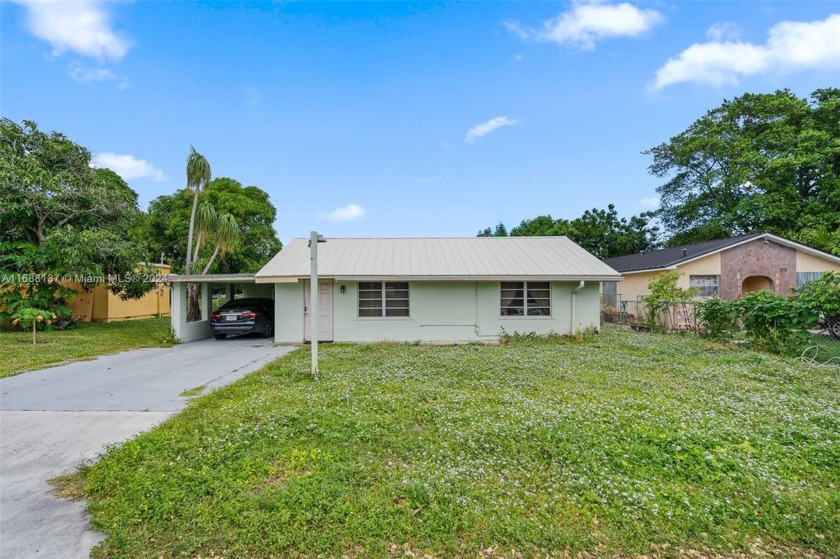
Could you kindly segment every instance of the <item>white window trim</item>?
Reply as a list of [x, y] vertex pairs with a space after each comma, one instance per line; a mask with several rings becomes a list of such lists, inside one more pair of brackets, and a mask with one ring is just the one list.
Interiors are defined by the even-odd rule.
[[[499, 315], [501, 320], [544, 320], [553, 319], [553, 286], [552, 282], [540, 281], [533, 282], [523, 281], [507, 281], [499, 283]], [[528, 283], [548, 283], [549, 307], [549, 315], [528, 315], [527, 296]], [[502, 296], [501, 292], [503, 283], [523, 283], [523, 315], [506, 315], [502, 314]]]
[[[709, 298], [720, 297], [721, 280], [721, 276], [718, 274], [690, 274], [689, 277], [689, 288], [695, 288], [700, 289], [704, 287], [716, 287], [717, 289], [716, 293], [712, 295], [708, 295], [701, 292], [695, 295], [695, 297], [700, 298]], [[717, 278], [717, 284], [713, 286], [702, 286], [692, 285], [691, 280], [695, 277], [701, 277], [705, 278], [709, 277], [713, 277]]]
[[[357, 287], [357, 295], [356, 299], [357, 313], [356, 320], [371, 320], [375, 321], [384, 320], [407, 320], [411, 319], [412, 299], [412, 295], [411, 282], [399, 281], [368, 281], [364, 282], [358, 282]], [[405, 283], [408, 287], [408, 316], [389, 316], [385, 315], [387, 307], [385, 295], [386, 283]], [[382, 316], [360, 316], [361, 309], [360, 305], [361, 287], [361, 283], [376, 283], [380, 284], [380, 291], [382, 298]]]

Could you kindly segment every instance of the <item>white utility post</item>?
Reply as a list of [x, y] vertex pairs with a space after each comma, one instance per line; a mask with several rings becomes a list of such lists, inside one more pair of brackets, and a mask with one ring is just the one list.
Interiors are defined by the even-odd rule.
[[319, 327], [318, 322], [319, 314], [318, 297], [319, 293], [318, 278], [318, 269], [317, 265], [318, 259], [317, 245], [321, 242], [327, 242], [324, 238], [315, 231], [311, 231], [309, 245], [310, 249], [311, 267], [310, 292], [310, 305], [309, 309], [311, 333], [311, 373], [313, 380], [318, 380], [318, 337]]

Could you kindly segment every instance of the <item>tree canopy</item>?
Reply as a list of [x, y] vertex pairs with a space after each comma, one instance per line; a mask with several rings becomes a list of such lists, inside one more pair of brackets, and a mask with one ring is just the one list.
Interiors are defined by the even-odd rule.
[[63, 227], [81, 230], [111, 229], [124, 230], [139, 218], [140, 212], [137, 203], [137, 195], [118, 175], [107, 169], [94, 169], [90, 167], [90, 151], [57, 132], [43, 133], [33, 121], [23, 121], [22, 126], [4, 117], [0, 122], [0, 199], [3, 203], [0, 212], [0, 239], [7, 241], [27, 241], [40, 246], [53, 231]]
[[[207, 202], [219, 216], [227, 214], [233, 217], [239, 230], [239, 243], [215, 261], [215, 273], [241, 273], [257, 271], [283, 247], [272, 225], [277, 213], [266, 192], [255, 186], [243, 187], [241, 183], [231, 178], [218, 178], [209, 182], [199, 195], [199, 209], [202, 202]], [[143, 228], [143, 237], [153, 257], [158, 259], [162, 253], [176, 270], [186, 259], [186, 245], [193, 202], [193, 193], [188, 189], [182, 189], [174, 194], [161, 196], [151, 202]], [[198, 260], [204, 268], [211, 257], [215, 244], [209, 243], [201, 247]], [[199, 272], [201, 268], [196, 268], [192, 271]]]
[[660, 217], [673, 245], [696, 242], [766, 230], [777, 234], [797, 238], [805, 230], [837, 231], [840, 227], [840, 88], [818, 89], [807, 99], [798, 97], [786, 89], [770, 94], [745, 94], [711, 110], [678, 135], [644, 153], [653, 157], [649, 170], [652, 175], [667, 180], [657, 190], [661, 199]]
[[[555, 219], [548, 215], [542, 215], [532, 219], [524, 220], [517, 226], [510, 230], [510, 236], [566, 236], [599, 258], [608, 258], [650, 250], [658, 246], [658, 226], [652, 223], [653, 215], [650, 211], [628, 218], [619, 218], [615, 206], [611, 204], [604, 210], [595, 209], [587, 210], [579, 217], [572, 220]], [[489, 227], [478, 232], [478, 236], [509, 236], [505, 225], [500, 222], [492, 231]]]
[[[108, 169], [95, 169], [90, 166], [90, 152], [58, 132], [45, 133], [39, 130], [35, 122], [25, 120], [21, 125], [3, 117], [0, 121], [0, 270], [11, 279], [15, 274], [64, 275], [69, 274], [88, 277], [92, 283], [106, 282], [115, 293], [125, 296], [141, 296], [151, 285], [144, 283], [125, 283], [117, 280], [133, 275], [145, 252], [131, 235], [141, 219], [136, 193], [117, 175]], [[54, 288], [48, 285], [45, 291], [49, 299]], [[34, 298], [38, 286], [28, 291]]]

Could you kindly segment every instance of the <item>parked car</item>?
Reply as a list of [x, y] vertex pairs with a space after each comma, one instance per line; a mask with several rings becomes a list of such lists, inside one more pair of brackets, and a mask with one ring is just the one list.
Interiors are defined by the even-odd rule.
[[274, 300], [265, 298], [243, 298], [229, 301], [210, 314], [210, 327], [213, 337], [217, 339], [223, 339], [230, 335], [236, 335], [256, 333], [266, 338], [272, 337], [274, 330]]
[[821, 316], [822, 322], [822, 326], [827, 329], [828, 333], [835, 339], [840, 340], [840, 312], [834, 316], [830, 316], [823, 314]]

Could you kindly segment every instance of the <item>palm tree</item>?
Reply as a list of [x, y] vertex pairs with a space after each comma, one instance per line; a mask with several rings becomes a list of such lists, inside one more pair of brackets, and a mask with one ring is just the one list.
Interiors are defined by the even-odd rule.
[[800, 240], [814, 247], [831, 254], [840, 255], [840, 229], [832, 232], [823, 227], [806, 229], [800, 235]]
[[200, 251], [204, 243], [212, 233], [218, 218], [216, 211], [212, 204], [208, 201], [204, 201], [199, 204], [195, 222], [196, 232], [196, 240], [191, 263], [196, 264], [198, 260]]
[[188, 233], [185, 268], [185, 273], [190, 274], [193, 260], [191, 259], [193, 248], [193, 240], [199, 195], [211, 179], [211, 169], [208, 161], [190, 145], [190, 152], [187, 159], [186, 171], [187, 181], [187, 186], [193, 193], [194, 197]]
[[215, 246], [214, 251], [201, 274], [207, 274], [211, 267], [217, 257], [223, 258], [229, 252], [235, 248], [239, 241], [240, 235], [240, 231], [239, 226], [235, 218], [230, 214], [223, 214], [216, 219], [212, 232], [215, 242]]

